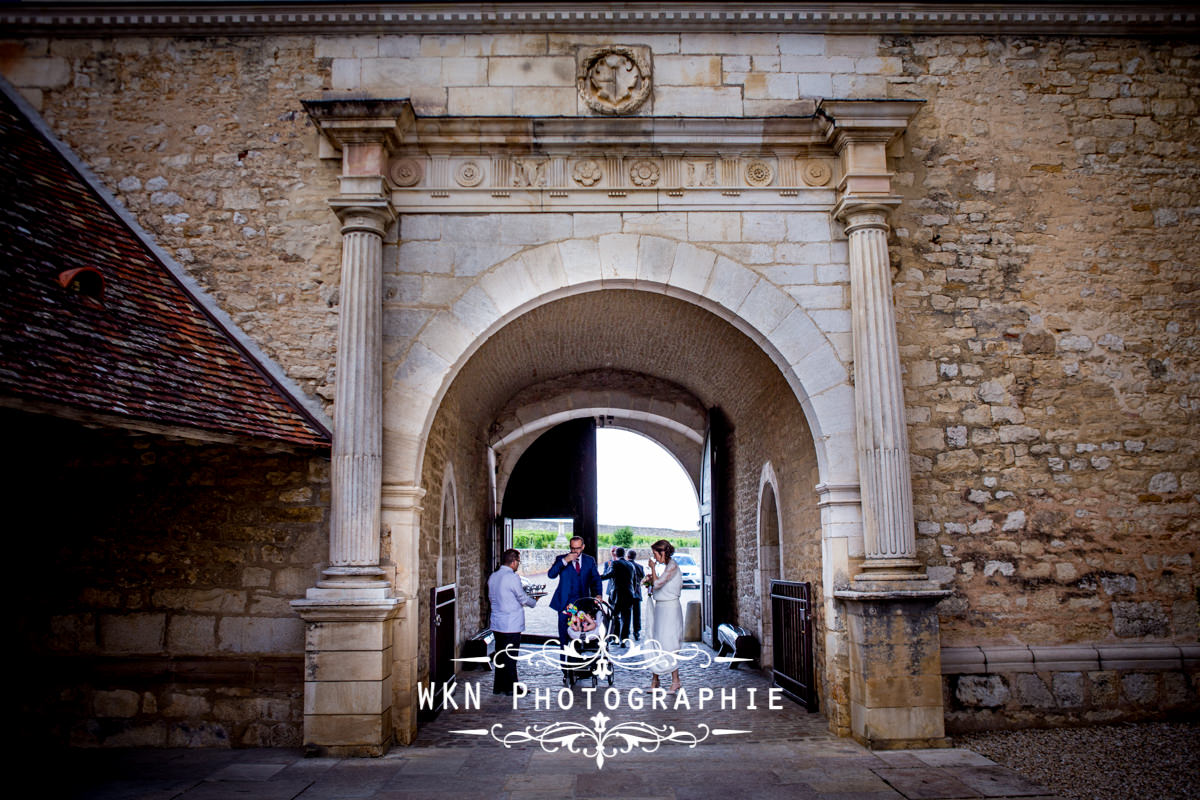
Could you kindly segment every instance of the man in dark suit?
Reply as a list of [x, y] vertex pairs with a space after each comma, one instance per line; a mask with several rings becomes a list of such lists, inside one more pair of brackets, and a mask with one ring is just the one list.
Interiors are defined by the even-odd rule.
[[631, 566], [635, 572], [634, 585], [634, 600], [631, 612], [632, 628], [632, 636], [634, 640], [640, 640], [642, 618], [642, 583], [645, 577], [645, 568], [636, 562], [637, 552], [631, 549], [626, 554], [626, 560]]
[[600, 576], [602, 580], [611, 580], [612, 592], [610, 600], [614, 608], [614, 632], [619, 642], [625, 641], [631, 634], [630, 614], [634, 603], [634, 592], [635, 572], [629, 562], [624, 559], [625, 551], [623, 547], [617, 547], [613, 559], [604, 574]]
[[557, 556], [547, 573], [547, 579], [558, 579], [558, 583], [550, 602], [550, 607], [558, 612], [558, 638], [560, 645], [565, 645], [570, 641], [567, 634], [568, 617], [562, 612], [575, 600], [581, 597], [600, 597], [602, 590], [602, 585], [595, 559], [583, 552], [585, 547], [583, 539], [579, 537], [574, 537], [569, 541], [570, 553]]

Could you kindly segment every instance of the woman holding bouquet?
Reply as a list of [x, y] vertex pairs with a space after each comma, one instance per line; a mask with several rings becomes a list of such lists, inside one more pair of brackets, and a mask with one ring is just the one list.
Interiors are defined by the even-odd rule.
[[652, 558], [648, 563], [648, 576], [654, 604], [653, 617], [653, 636], [663, 653], [651, 666], [654, 673], [650, 688], [660, 687], [660, 676], [671, 673], [672, 681], [669, 691], [676, 692], [681, 688], [677, 660], [673, 654], [680, 649], [683, 624], [683, 618], [680, 600], [683, 580], [681, 571], [673, 559], [674, 547], [668, 540], [659, 540], [652, 545]]

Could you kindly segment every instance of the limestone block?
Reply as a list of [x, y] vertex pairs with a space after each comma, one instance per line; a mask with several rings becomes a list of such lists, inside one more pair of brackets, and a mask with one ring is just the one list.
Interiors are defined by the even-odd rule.
[[1159, 602], [1113, 602], [1112, 607], [1114, 633], [1119, 637], [1157, 637], [1164, 638], [1169, 635], [1169, 622]]
[[431, 64], [423, 59], [405, 58], [364, 58], [361, 62], [361, 84], [359, 90], [378, 92], [390, 91], [407, 93], [411, 87], [432, 85], [440, 78], [437, 62]]
[[422, 394], [433, 395], [439, 390], [450, 366], [450, 362], [435, 352], [422, 340], [413, 345], [404, 360], [395, 371], [391, 383], [398, 389], [408, 389]]
[[792, 364], [793, 369], [801, 376], [805, 390], [812, 396], [818, 395], [833, 387], [849, 383], [847, 370], [831, 351], [827, 344], [811, 351], [805, 356]]
[[356, 715], [381, 714], [391, 706], [391, 686], [388, 680], [363, 681], [306, 681], [304, 689], [304, 715]]
[[211, 704], [202, 691], [197, 690], [186, 693], [169, 693], [165, 697], [161, 713], [168, 718], [202, 718], [208, 716], [211, 712]]
[[420, 37], [419, 50], [419, 55], [423, 57], [447, 57], [462, 56], [467, 52], [466, 48], [465, 37], [461, 35], [428, 35]]
[[900, 745], [927, 742], [932, 743], [943, 738], [945, 734], [943, 712], [940, 702], [937, 706], [870, 708], [855, 702], [851, 704], [851, 725], [856, 737], [877, 747], [887, 747], [890, 741]]
[[513, 90], [513, 114], [520, 116], [569, 116], [575, 113], [578, 100], [577, 90], [573, 87], [518, 87]]
[[1052, 678], [1052, 689], [1056, 703], [1061, 707], [1069, 708], [1082, 707], [1084, 700], [1084, 677], [1082, 672], [1055, 672]]
[[[622, 232], [624, 221], [631, 216], [636, 217], [641, 215], [622, 214], [615, 213], [578, 213], [571, 215], [573, 220], [573, 234], [576, 239], [584, 239], [604, 234]], [[623, 230], [627, 233], [643, 232], [632, 230]]]
[[940, 711], [942, 704], [942, 680], [940, 675], [923, 675], [892, 677], [869, 677], [862, 681], [863, 692], [861, 699], [866, 707], [874, 709], [889, 707], [901, 708], [907, 706], [937, 706]]
[[379, 41], [374, 36], [320, 36], [314, 38], [314, 58], [354, 58], [373, 57], [379, 55]]
[[755, 99], [792, 100], [799, 98], [797, 75], [790, 73], [775, 74], [767, 73], [753, 73], [749, 78], [755, 78], [761, 76], [761, 80], [746, 80], [746, 99]]
[[160, 722], [150, 722], [143, 724], [133, 725], [103, 737], [103, 745], [107, 747], [152, 748], [170, 746], [170, 742], [168, 726]]
[[1159, 676], [1155, 674], [1137, 673], [1129, 673], [1121, 676], [1121, 693], [1125, 700], [1139, 706], [1148, 707], [1157, 707], [1159, 703]]
[[454, 272], [457, 276], [469, 276], [478, 274], [500, 263], [519, 251], [520, 246], [512, 244], [497, 244], [491, 243], [485, 244], [461, 243], [455, 245], [453, 258]]
[[64, 87], [70, 83], [72, 72], [70, 64], [66, 59], [57, 57], [34, 57], [5, 62], [4, 75], [13, 86], [44, 89]]
[[185, 615], [171, 615], [167, 631], [167, 651], [172, 654], [205, 654], [214, 652], [216, 640], [215, 636], [216, 618], [207, 616]]
[[971, 708], [996, 708], [1004, 705], [1010, 697], [1010, 692], [1002, 677], [998, 675], [962, 675], [957, 679], [955, 693], [955, 697], [963, 706]]
[[573, 232], [573, 222], [569, 214], [541, 213], [543, 214], [512, 214], [500, 215], [499, 241], [506, 244], [519, 244], [523, 245], [536, 244], [570, 238]]
[[638, 281], [664, 285], [668, 283], [678, 247], [678, 242], [656, 236], [641, 236], [638, 248], [638, 266], [637, 277]]
[[483, 86], [487, 84], [487, 59], [475, 57], [452, 57], [441, 59], [441, 84], [445, 86]]
[[378, 652], [392, 647], [393, 625], [375, 622], [315, 622], [307, 625], [305, 636], [305, 652], [346, 651], [359, 651]]
[[806, 72], [797, 74], [797, 93], [799, 97], [823, 98], [833, 95], [833, 75], [822, 72]]
[[[384, 35], [378, 37], [378, 50], [377, 55], [383, 57], [408, 58], [417, 58], [420, 54], [420, 38], [415, 36]], [[372, 55], [368, 52], [363, 55]]]
[[[483, 288], [477, 285], [470, 288], [457, 300], [451, 309], [454, 317], [459, 324], [477, 336], [486, 330], [501, 317], [501, 313]], [[391, 415], [386, 418], [391, 419]]]
[[766, 267], [758, 270], [766, 279], [778, 286], [801, 285], [813, 284], [814, 268], [806, 263], [786, 263], [781, 265]]
[[1057, 705], [1054, 698], [1041, 677], [1035, 673], [1019, 673], [1014, 676], [1012, 687], [1012, 698], [1024, 706], [1038, 708], [1053, 708]]
[[597, 242], [593, 240], [572, 239], [558, 243], [560, 255], [569, 285], [577, 285], [600, 281], [602, 276]]
[[442, 236], [442, 216], [434, 214], [413, 214], [400, 217], [400, 225], [399, 232], [402, 239], [407, 241], [418, 240], [439, 240]]
[[305, 667], [307, 679], [311, 681], [380, 681], [390, 676], [393, 653], [391, 647], [383, 650], [331, 651], [309, 651], [306, 655]]
[[256, 720], [287, 721], [294, 719], [292, 704], [285, 700], [262, 697], [219, 698], [213, 705], [213, 715], [223, 721], [243, 722]]
[[304, 730], [305, 744], [326, 747], [337, 747], [370, 746], [385, 742], [390, 738], [390, 719], [388, 714], [369, 714], [304, 715]]
[[739, 87], [658, 87], [654, 93], [654, 111], [657, 115], [668, 116], [740, 116], [742, 112], [742, 95]]
[[654, 212], [650, 213], [625, 213], [621, 215], [622, 221], [621, 232], [632, 234], [652, 234], [657, 236], [673, 238], [682, 240], [687, 238], [688, 230], [688, 215], [683, 212]]
[[711, 250], [699, 248], [689, 243], [681, 243], [677, 251], [670, 279], [670, 285], [698, 294], [703, 294], [711, 276], [718, 255]]
[[216, 722], [199, 721], [178, 722], [170, 727], [167, 736], [167, 746], [177, 748], [224, 747], [229, 747], [229, 733], [225, 726]]
[[217, 634], [218, 650], [222, 652], [259, 653], [297, 653], [303, 650], [303, 622], [296, 618], [247, 617], [225, 617], [218, 623]]
[[137, 692], [126, 690], [113, 690], [111, 691], [97, 691], [92, 697], [94, 713], [100, 717], [109, 717], [126, 718], [135, 716], [138, 712], [140, 701], [140, 696]]
[[543, 55], [548, 52], [546, 34], [538, 33], [526, 34], [517, 33], [513, 34], [494, 34], [468, 35], [464, 37], [463, 52], [470, 55], [495, 56]]
[[831, 238], [830, 220], [828, 214], [817, 212], [803, 212], [799, 213], [790, 213], [783, 216], [787, 227], [787, 241], [807, 243], [818, 242], [828, 242]]
[[760, 212], [747, 212], [742, 214], [741, 231], [742, 241], [775, 243], [784, 239], [786, 235], [786, 222], [780, 214]]
[[454, 363], [471, 345], [475, 338], [471, 332], [464, 327], [449, 313], [441, 313], [433, 317], [423, 332], [422, 341], [439, 357], [450, 363]]
[[640, 237], [626, 234], [611, 234], [599, 237], [597, 245], [602, 278], [606, 281], [613, 280], [633, 280], [637, 277], [638, 263], [638, 249]]
[[660, 85], [686, 85], [719, 86], [722, 82], [722, 65], [720, 56], [710, 55], [701, 56], [690, 55], [686, 56], [662, 56], [654, 59], [654, 82]]
[[759, 278], [755, 274], [729, 259], [722, 256], [717, 258], [705, 296], [732, 311], [740, 307]]
[[841, 333], [850, 333], [852, 328], [851, 312], [847, 309], [818, 309], [809, 312], [810, 316], [820, 329], [826, 334]]
[[494, 57], [488, 59], [488, 83], [490, 87], [511, 86], [532, 86], [541, 87], [564, 86], [574, 87], [576, 66], [574, 58], [565, 56], [548, 56], [539, 58], [507, 57]]
[[828, 37], [822, 34], [783, 34], [778, 37], [778, 47], [780, 55], [795, 55], [816, 56], [825, 55], [826, 41]]
[[736, 309], [736, 313], [756, 330], [765, 335], [771, 334], [787, 317], [797, 307], [791, 297], [765, 280], [758, 280], [741, 305]]
[[741, 215], [734, 212], [689, 212], [688, 217], [688, 239], [693, 242], [736, 242], [741, 240]]
[[439, 241], [406, 241], [399, 246], [397, 260], [400, 269], [406, 273], [449, 273], [453, 270], [455, 255], [455, 246], [451, 243]]
[[775, 55], [779, 53], [777, 36], [773, 34], [741, 34], [732, 37], [721, 33], [684, 33], [680, 38], [680, 52], [687, 54], [698, 53], [702, 54], [745, 55]]
[[506, 87], [448, 87], [447, 92], [447, 107], [449, 115], [476, 116], [511, 116], [514, 112], [514, 93], [512, 88]]
[[100, 640], [102, 649], [111, 653], [154, 653], [161, 652], [163, 648], [166, 623], [166, 615], [159, 613], [136, 613], [125, 615], [101, 615], [100, 620]]

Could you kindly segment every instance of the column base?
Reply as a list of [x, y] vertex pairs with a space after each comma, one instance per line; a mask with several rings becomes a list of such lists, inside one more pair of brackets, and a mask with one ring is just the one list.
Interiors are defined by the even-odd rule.
[[905, 590], [897, 590], [898, 582], [879, 581], [891, 589], [860, 591], [856, 581], [855, 589], [835, 592], [835, 596], [845, 604], [850, 650], [849, 659], [851, 736], [872, 749], [887, 750], [949, 746], [945, 733], [940, 658], [940, 638], [936, 602], [951, 593], [946, 589], [920, 587], [921, 581], [910, 582]]
[[396, 621], [405, 601], [401, 598], [356, 597], [355, 592], [373, 592], [377, 590], [318, 589], [309, 589], [307, 598], [290, 603], [306, 624], [303, 745], [308, 755], [353, 756], [379, 756], [385, 754], [392, 744], [393, 649]]

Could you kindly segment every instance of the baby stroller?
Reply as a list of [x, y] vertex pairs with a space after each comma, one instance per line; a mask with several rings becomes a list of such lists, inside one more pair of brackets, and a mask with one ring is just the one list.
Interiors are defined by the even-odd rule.
[[590, 597], [584, 597], [576, 599], [565, 611], [570, 618], [568, 625], [568, 645], [577, 639], [580, 656], [574, 659], [563, 655], [563, 686], [572, 687], [578, 682], [590, 678], [592, 687], [596, 687], [601, 673], [606, 674], [609, 686], [613, 685], [614, 677], [612, 665], [601, 651], [600, 643], [606, 638], [614, 610], [607, 602]]

